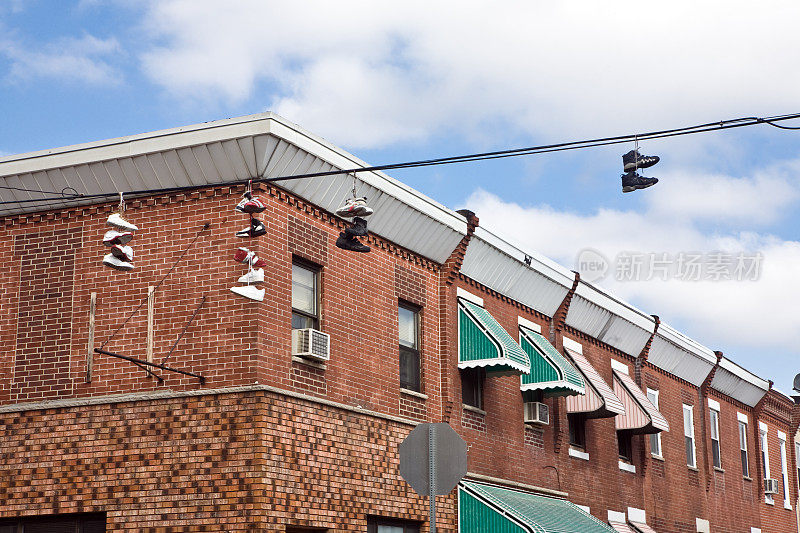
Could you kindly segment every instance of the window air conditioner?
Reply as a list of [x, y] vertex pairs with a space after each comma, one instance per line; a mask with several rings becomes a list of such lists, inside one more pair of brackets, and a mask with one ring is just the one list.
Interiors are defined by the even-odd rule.
[[539, 402], [524, 402], [524, 422], [526, 423], [548, 425], [549, 423], [549, 405]]
[[778, 479], [766, 478], [764, 481], [764, 494], [779, 494], [779, 488]]
[[330, 338], [329, 334], [310, 328], [305, 329], [297, 329], [292, 331], [292, 355], [310, 358], [325, 361], [329, 360], [330, 354]]

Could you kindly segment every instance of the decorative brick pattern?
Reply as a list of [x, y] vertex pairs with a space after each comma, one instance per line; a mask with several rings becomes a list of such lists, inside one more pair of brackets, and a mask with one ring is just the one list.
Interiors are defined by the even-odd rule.
[[395, 267], [395, 289], [398, 298], [422, 307], [426, 306], [426, 279], [423, 274], [397, 264]]
[[537, 449], [544, 450], [544, 429], [537, 427], [533, 427], [526, 425], [524, 429], [524, 440], [526, 445]]
[[288, 215], [288, 243], [289, 249], [293, 254], [313, 262], [319, 265], [323, 265], [327, 264], [328, 258], [328, 250], [329, 234], [323, 229], [315, 227], [308, 222], [291, 215]]

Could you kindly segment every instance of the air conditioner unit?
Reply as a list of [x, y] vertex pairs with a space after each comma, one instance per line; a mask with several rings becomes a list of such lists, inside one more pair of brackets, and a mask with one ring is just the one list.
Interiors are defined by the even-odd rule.
[[549, 423], [549, 405], [539, 402], [524, 402], [524, 422], [526, 423], [548, 425]]
[[767, 478], [764, 481], [764, 494], [779, 494], [779, 484], [777, 479]]
[[297, 329], [292, 331], [292, 355], [310, 358], [325, 361], [329, 360], [330, 354], [330, 338], [329, 334], [310, 328], [305, 329]]

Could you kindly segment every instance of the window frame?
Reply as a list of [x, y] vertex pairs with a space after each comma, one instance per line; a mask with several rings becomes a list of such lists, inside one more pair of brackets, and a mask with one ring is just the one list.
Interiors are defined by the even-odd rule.
[[[687, 466], [691, 468], [697, 468], [697, 460], [695, 438], [695, 432], [693, 411], [694, 405], [683, 404], [683, 414], [684, 436], [686, 451]], [[690, 464], [689, 460], [690, 442], [691, 444], [691, 455], [692, 461]], [[688, 412], [689, 418], [689, 424], [687, 429], [687, 421], [686, 417]], [[690, 435], [687, 434], [687, 430], [690, 430]]]
[[800, 494], [800, 442], [794, 441], [795, 451], [795, 459], [797, 471], [797, 476], [798, 490]]
[[[760, 480], [761, 486], [764, 487], [764, 480], [770, 478], [771, 480], [771, 474], [769, 461], [768, 444], [768, 430], [765, 425], [760, 425], [764, 423], [760, 423], [759, 431], [763, 474], [764, 479]], [[774, 504], [774, 498], [772, 494], [765, 494], [765, 503]]]
[[[413, 313], [414, 323], [414, 347], [408, 347], [398, 341], [399, 351], [399, 371], [400, 387], [404, 389], [416, 392], [422, 392], [422, 374], [423, 370], [422, 363], [421, 340], [421, 315], [422, 309], [421, 307], [399, 299], [398, 304], [398, 337], [399, 335], [399, 314], [402, 308]], [[404, 382], [402, 375], [403, 361], [404, 355], [416, 358], [416, 383]]]
[[[462, 404], [465, 406], [483, 411], [485, 403], [484, 400], [484, 393], [485, 371], [483, 368], [467, 368], [460, 371], [461, 375], [462, 385], [461, 389], [462, 395]], [[465, 401], [465, 385], [471, 385], [474, 387], [477, 398], [477, 405]]]
[[784, 497], [784, 508], [791, 508], [791, 504], [789, 490], [788, 461], [787, 439], [784, 435], [783, 439], [779, 431], [779, 442], [781, 465], [781, 474], [782, 490]]
[[633, 464], [633, 436], [631, 431], [627, 430], [618, 430], [616, 431], [618, 447], [618, 459], [623, 462]]
[[743, 477], [750, 478], [749, 463], [749, 455], [747, 439], [748, 429], [748, 424], [740, 419], [738, 423], [740, 447], [740, 456], [742, 463], [742, 473]]
[[709, 408], [709, 414], [710, 436], [712, 452], [712, 466], [722, 470], [721, 459], [720, 434], [719, 433], [719, 423], [720, 411], [713, 408]]
[[[291, 309], [292, 317], [292, 329], [306, 329], [309, 327], [313, 329], [320, 329], [321, 317], [321, 277], [322, 267], [311, 262], [298, 257], [292, 257], [292, 271], [296, 267], [301, 268], [312, 273], [314, 282], [313, 290], [314, 296], [314, 304], [315, 314], [296, 308], [292, 305]], [[311, 321], [311, 326], [307, 326], [303, 328], [294, 328], [294, 318], [295, 314]], [[294, 272], [292, 272], [291, 284], [292, 290], [292, 298], [294, 293]]]
[[403, 533], [420, 533], [421, 529], [421, 522], [391, 518], [386, 518], [374, 516], [370, 516], [367, 520], [367, 533], [378, 533], [378, 528], [382, 526], [391, 527], [403, 527]]
[[571, 448], [584, 452], [587, 452], [586, 433], [586, 423], [587, 419], [584, 413], [567, 413], [568, 425], [568, 441]]
[[[651, 455], [663, 459], [663, 452], [661, 436], [661, 432], [657, 432], [649, 435]], [[659, 409], [659, 391], [654, 389], [647, 388], [646, 393], [647, 397], [656, 408]], [[657, 449], [657, 453], [652, 450]]]

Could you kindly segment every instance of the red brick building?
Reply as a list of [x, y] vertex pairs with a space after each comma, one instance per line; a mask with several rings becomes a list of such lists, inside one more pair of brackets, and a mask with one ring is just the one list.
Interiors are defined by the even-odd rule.
[[[371, 253], [356, 255], [333, 245], [347, 222], [331, 214], [353, 187], [353, 177], [339, 174], [253, 186], [265, 204], [266, 235], [250, 240], [235, 237], [248, 219], [234, 210], [248, 180], [366, 166], [363, 162], [277, 116], [264, 114], [0, 159], [0, 177], [6, 187], [66, 192], [67, 197], [0, 189], [0, 232], [0, 533], [43, 531], [427, 531], [428, 504], [399, 477], [397, 446], [419, 421], [447, 421], [469, 443], [468, 478], [449, 496], [439, 498], [438, 531], [614, 531], [642, 531], [797, 532], [798, 489], [797, 447], [798, 407], [763, 380], [651, 316], [621, 302], [544, 257], [518, 249], [483, 227], [471, 212], [454, 212], [381, 173], [359, 173], [356, 187], [377, 211], [369, 219]], [[103, 267], [105, 218], [117, 207], [116, 191], [126, 193], [126, 218], [139, 227], [132, 241], [135, 269], [125, 273]], [[263, 302], [250, 301], [230, 291], [247, 267], [231, 259], [238, 246], [246, 246], [266, 262]], [[302, 356], [292, 324], [328, 334], [329, 359]], [[97, 349], [189, 372], [181, 374], [93, 351]]]

